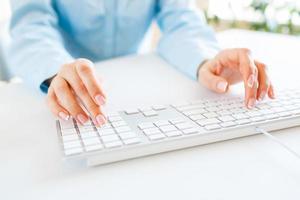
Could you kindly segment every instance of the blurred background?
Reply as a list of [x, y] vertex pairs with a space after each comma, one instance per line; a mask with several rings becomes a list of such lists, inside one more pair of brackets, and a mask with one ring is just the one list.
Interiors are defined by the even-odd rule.
[[[217, 32], [233, 28], [254, 30], [259, 31], [272, 32], [281, 34], [300, 35], [300, 0], [197, 0], [197, 6], [204, 11], [206, 17], [208, 22]], [[11, 13], [10, 12], [9, 0], [0, 0], [0, 38], [3, 46], [5, 42], [6, 32], [9, 19]], [[152, 38], [146, 46], [154, 47], [159, 39], [159, 32], [155, 25], [151, 32]], [[5, 65], [1, 56], [1, 44], [0, 46], [0, 80], [5, 78], [5, 70], [1, 66]]]

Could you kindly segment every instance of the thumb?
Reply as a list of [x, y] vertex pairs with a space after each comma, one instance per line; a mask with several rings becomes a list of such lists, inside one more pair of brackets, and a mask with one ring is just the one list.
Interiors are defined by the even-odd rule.
[[200, 82], [209, 89], [218, 93], [225, 93], [228, 89], [228, 82], [223, 77], [216, 75], [211, 71], [206, 69], [202, 69], [200, 73]]

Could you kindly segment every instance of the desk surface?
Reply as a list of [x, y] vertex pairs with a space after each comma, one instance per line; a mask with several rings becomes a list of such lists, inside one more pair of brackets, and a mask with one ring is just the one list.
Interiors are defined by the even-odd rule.
[[[272, 141], [260, 135], [218, 143], [132, 160], [91, 168], [81, 168], [67, 165], [61, 160], [61, 156], [58, 146], [54, 120], [44, 103], [43, 97], [30, 91], [20, 84], [13, 84], [0, 87], [0, 118], [1, 122], [0, 131], [0, 199], [7, 199], [90, 199], [181, 199], [247, 199], [297, 200], [300, 196], [300, 162]], [[121, 58], [97, 64], [97, 72], [103, 79], [109, 99], [107, 109], [113, 109], [158, 103], [171, 103], [188, 99], [216, 96], [193, 81], [188, 79], [156, 56], [151, 54]], [[235, 47], [240, 46], [251, 47], [255, 56], [265, 59], [270, 66], [270, 74], [280, 87], [289, 87], [295, 83], [299, 85], [298, 77], [299, 67], [298, 56], [292, 49], [300, 48], [300, 40], [293, 37], [283, 37], [276, 35], [238, 31], [234, 30], [219, 34], [218, 38], [224, 47]], [[300, 128], [277, 131], [276, 135], [300, 153]], [[228, 95], [242, 95], [242, 86], [234, 86]]]

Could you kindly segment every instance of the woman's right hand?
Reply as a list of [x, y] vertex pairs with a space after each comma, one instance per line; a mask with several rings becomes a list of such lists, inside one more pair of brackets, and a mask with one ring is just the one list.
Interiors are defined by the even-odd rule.
[[95, 75], [94, 70], [94, 66], [92, 62], [86, 59], [78, 59], [71, 63], [66, 64], [62, 66], [56, 76], [53, 77], [48, 91], [47, 98], [48, 105], [53, 114], [67, 121], [71, 116], [79, 122], [79, 123], [84, 124], [89, 120], [88, 115], [81, 107], [77, 97], [83, 102], [86, 108], [92, 116], [91, 116], [93, 120], [96, 125], [102, 125], [107, 121], [104, 115], [101, 111], [101, 106], [105, 104], [106, 98], [104, 93]]

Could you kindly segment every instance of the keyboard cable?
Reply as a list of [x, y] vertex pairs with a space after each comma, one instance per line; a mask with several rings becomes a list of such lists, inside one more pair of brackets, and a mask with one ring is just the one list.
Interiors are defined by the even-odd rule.
[[278, 144], [292, 154], [299, 159], [300, 159], [300, 154], [291, 148], [286, 144], [276, 137], [271, 134], [265, 130], [259, 127], [256, 127], [256, 131], [257, 131], [261, 133], [273, 141]]

